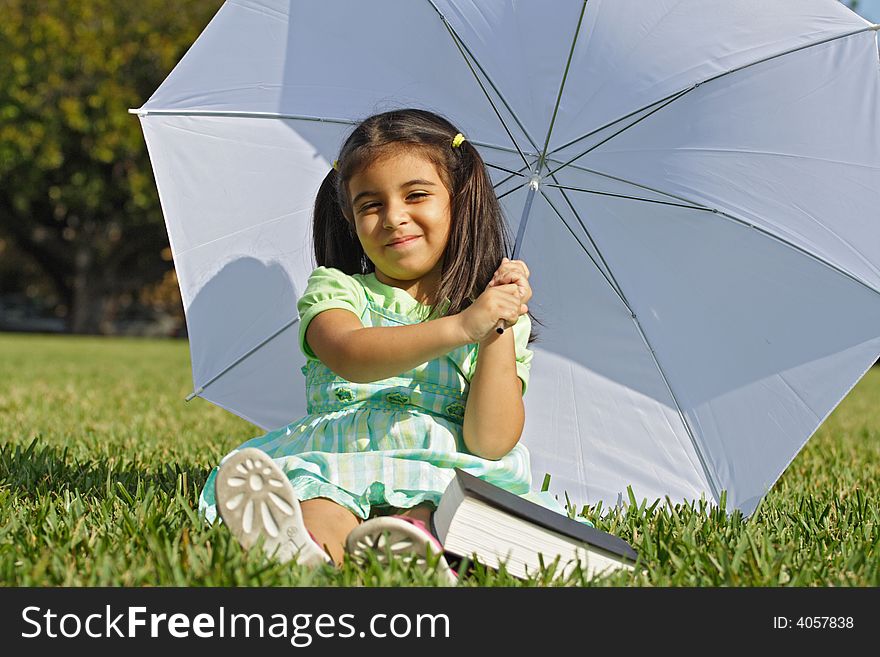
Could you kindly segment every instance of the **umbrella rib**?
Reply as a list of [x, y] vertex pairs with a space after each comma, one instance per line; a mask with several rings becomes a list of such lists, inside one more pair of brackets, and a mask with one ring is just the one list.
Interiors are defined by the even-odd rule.
[[[506, 177], [497, 183], [496, 182], [493, 186], [494, 189], [498, 189], [505, 183], [512, 179], [516, 175], [525, 176], [524, 169], [527, 167], [522, 167], [517, 171], [508, 171], [512, 174]], [[613, 178], [613, 176], [609, 176], [592, 170], [579, 165], [569, 164], [568, 167], [574, 169], [591, 173], [594, 173], [598, 175], [605, 175], [608, 177]], [[552, 162], [559, 165], [562, 161], [547, 157], [544, 161]], [[556, 180], [555, 171], [547, 174], [552, 177], [555, 182]], [[503, 194], [506, 195], [516, 190], [509, 190]], [[550, 185], [555, 186], [560, 187], [560, 185]], [[622, 180], [623, 183], [628, 181]], [[495, 165], [490, 165], [486, 164], [489, 166], [493, 166]], [[567, 199], [564, 193], [563, 195]], [[500, 199], [503, 195], [499, 197]]]
[[204, 110], [192, 109], [188, 110], [142, 109], [129, 109], [129, 113], [138, 115], [140, 117], [152, 115], [179, 116], [203, 116], [272, 119], [298, 120], [348, 125], [358, 125], [359, 121], [348, 119], [320, 117], [272, 112], [260, 112], [225, 110]]
[[462, 50], [449, 25], [447, 23], [447, 28], [452, 36], [454, 41], [459, 48], [459, 50], [484, 94], [511, 141], [514, 145], [523, 161], [528, 167], [528, 160], [516, 141], [498, 109], [486, 89], [479, 77], [476, 73]]
[[[562, 214], [552, 201], [542, 189], [541, 194], [553, 210], [567, 230], [568, 230], [577, 243], [609, 285], [629, 312], [634, 316], [634, 312], [610, 272], [610, 267], [607, 273], [596, 261], [585, 245], [575, 233], [564, 218]], [[577, 219], [597, 253], [601, 256], [597, 247], [589, 232], [580, 219], [576, 212], [575, 214]], [[607, 262], [605, 266], [607, 269]]]
[[185, 399], [187, 403], [197, 396], [201, 395], [205, 390], [209, 386], [229, 371], [249, 357], [254, 353], [294, 324], [299, 321], [300, 317], [296, 317], [288, 322], [279, 329], [261, 341], [230, 364], [224, 368], [197, 389], [190, 393]]
[[615, 124], [634, 116], [647, 109], [671, 99], [689, 90], [685, 89], [668, 95], [663, 98], [653, 102], [607, 123], [589, 132], [559, 146], [550, 151], [547, 155], [551, 155], [579, 142]]
[[511, 172], [511, 174], [503, 179], [497, 183], [493, 185], [493, 189], [497, 190], [504, 184], [513, 178], [517, 175], [525, 175], [520, 172]]
[[[672, 198], [682, 201], [685, 205], [679, 207], [705, 211], [761, 233], [813, 259], [874, 293], [880, 295], [880, 290], [863, 280], [819, 255], [808, 251], [782, 236], [776, 234], [770, 230], [743, 219], [723, 210], [705, 205], [691, 199], [637, 183], [633, 181], [592, 170], [587, 170], [589, 172]], [[623, 198], [660, 203], [664, 202], [619, 195]], [[589, 192], [590, 190], [570, 188], [574, 191], [580, 191]], [[603, 194], [611, 196], [618, 196], [608, 193]], [[592, 193], [602, 194], [604, 193], [593, 191]], [[673, 203], [665, 203], [669, 205], [678, 205]]]
[[[590, 191], [588, 190], [578, 190], [577, 188], [567, 187], [559, 184], [559, 181], [555, 173], [558, 169], [551, 171], [546, 175], [553, 180], [555, 184], [548, 183], [544, 183], [545, 185], [559, 188], [561, 193], [572, 213], [577, 219], [609, 274], [613, 282], [612, 286], [616, 289], [623, 300], [621, 288], [611, 272], [611, 268], [605, 260], [600, 250], [593, 239], [589, 231], [582, 221], [578, 212], [566, 193], [566, 189], [570, 189], [573, 191]], [[591, 170], [573, 164], [569, 164], [573, 169], [589, 171]], [[627, 197], [636, 200], [648, 200], [635, 197]], [[557, 209], [550, 203], [554, 210]], [[558, 163], [555, 159], [554, 162]]]
[[[630, 180], [619, 177], [575, 164], [569, 164], [568, 168], [593, 174], [602, 177], [614, 180], [629, 185], [682, 201], [686, 204], [681, 206], [693, 209], [710, 210], [709, 206], [702, 206], [682, 197], [634, 182]], [[598, 193], [591, 190], [562, 185], [551, 185], [574, 191], [580, 191]], [[650, 199], [645, 199], [638, 197], [624, 197], [636, 200], [641, 200], [650, 201]], [[558, 164], [558, 160], [548, 158], [548, 160]], [[553, 179], [558, 182], [554, 174]], [[652, 201], [656, 203], [662, 203], [659, 201]]]
[[[505, 183], [516, 176], [525, 177], [524, 169], [530, 168], [528, 166], [522, 167], [517, 171], [511, 170], [489, 162], [484, 159], [486, 166], [498, 169], [506, 172], [512, 174], [497, 183], [493, 184], [493, 189], [497, 189]], [[505, 152], [516, 153], [516, 150], [476, 141], [471, 140], [472, 144], [490, 149], [499, 150]], [[537, 157], [537, 153], [524, 152], [525, 154]]]
[[512, 171], [509, 173], [514, 174], [505, 178], [498, 183], [492, 186], [494, 189], [498, 189], [502, 185], [516, 175], [525, 176], [524, 169], [528, 167], [521, 167], [518, 171], [514, 172]]
[[[326, 118], [303, 115], [267, 112], [196, 110], [129, 109], [129, 113], [141, 116], [155, 115], [176, 116], [208, 116], [271, 119], [297, 120], [348, 125], [354, 126], [359, 125], [360, 121], [350, 119]], [[523, 153], [523, 151], [482, 141], [469, 140], [472, 144], [486, 148], [508, 153]], [[537, 157], [537, 152], [524, 151], [525, 155]]]
[[[561, 193], [573, 215], [574, 215], [584, 231], [611, 278], [609, 282], [618, 293], [625, 305], [629, 308], [628, 302], [624, 299], [622, 291], [609, 266], [586, 226], [581, 219], [577, 210], [566, 193], [566, 189], [570, 189], [573, 191], [582, 191], [576, 188], [560, 185], [557, 177], [553, 171], [547, 175], [553, 180], [555, 184], [549, 183], [543, 183], [548, 186], [559, 188]], [[573, 169], [583, 169], [577, 165], [570, 165]], [[639, 199], [635, 197], [627, 197], [636, 200], [649, 200], [647, 199]], [[551, 201], [550, 205], [556, 210]]]
[[584, 230], [602, 261], [608, 269], [607, 275], [602, 269], [571, 228], [545, 192], [541, 190], [542, 195], [581, 248], [616, 294], [628, 311], [643, 341], [650, 352], [654, 363], [668, 391], [703, 469], [705, 477], [711, 488], [716, 500], [721, 500], [718, 484], [694, 435], [691, 426], [671, 385], [663, 368], [659, 362], [657, 355], [642, 327], [636, 313], [629, 303], [601, 252], [577, 213], [572, 209], [579, 223]]
[[554, 126], [568, 74], [571, 62], [580, 31], [586, 7], [587, 0], [584, 0], [582, 6], [578, 21], [560, 85], [556, 101], [544, 144], [538, 164], [538, 170], [540, 171], [545, 159], [552, 132]]
[[513, 148], [505, 147], [480, 141], [469, 139], [471, 144], [507, 153], [517, 153], [521, 152], [528, 156], [536, 157], [540, 154], [533, 152], [527, 150], [521, 151]]
[[[656, 104], [669, 100], [663, 107], [700, 86], [725, 76], [755, 65], [805, 49], [815, 47], [836, 40], [853, 36], [869, 31], [880, 31], [880, 24], [873, 25], [851, 32], [831, 37], [815, 42], [796, 47], [737, 67], [695, 83], [691, 86], [673, 93], [657, 101], [648, 104], [640, 108], [591, 131], [552, 150], [550, 154], [557, 152], [593, 135], [608, 127], [626, 119]], [[586, 154], [606, 141], [607, 139], [569, 161], [573, 161]], [[636, 121], [613, 135], [613, 137], [635, 125], [640, 121]]]
[[631, 196], [624, 194], [619, 194], [566, 185], [544, 183], [545, 186], [566, 190], [607, 196], [626, 199], [650, 203], [660, 204], [689, 209], [705, 211], [712, 211], [711, 208], [681, 203], [675, 203], [667, 201], [663, 201], [641, 197]]
[[[574, 33], [552, 115], [541, 154], [538, 160], [534, 173], [538, 176], [545, 163], [550, 140], [560, 104], [571, 63], [576, 46], [587, 4], [587, 0], [583, 0], [578, 22]], [[540, 184], [540, 178], [535, 178], [530, 187], [514, 246], [513, 259], [517, 258], [522, 244], [522, 240], [530, 213], [534, 191]], [[570, 201], [563, 190], [562, 194], [570, 208], [574, 213], [595, 249], [596, 246]], [[546, 195], [541, 191], [544, 197], [562, 219], [561, 215]], [[547, 175], [557, 182], [554, 171], [550, 171]], [[608, 267], [597, 248], [596, 250], [606, 267]], [[594, 263], [600, 271], [602, 271], [598, 264]], [[612, 286], [616, 287], [616, 280]], [[509, 178], [498, 184], [506, 182]]]
[[524, 181], [522, 184], [515, 187], [497, 196], [497, 198], [499, 201], [510, 194], [521, 189], [530, 183]]
[[[608, 264], [605, 260], [601, 252], [592, 237], [586, 226], [581, 219], [579, 214], [563, 188], [560, 192], [572, 212], [585, 232], [597, 254], [605, 267], [615, 286], [620, 290], [619, 284], [614, 277]], [[556, 180], [555, 175], [552, 179]]]
[[514, 171], [510, 169], [486, 161], [484, 162], [486, 166], [506, 172], [512, 174], [499, 184], [499, 185], [515, 176], [526, 177], [524, 173], [518, 171]]
[[610, 140], [641, 122], [670, 104], [679, 98], [693, 90], [696, 86], [692, 88], [685, 90], [673, 96], [657, 107], [635, 121], [625, 126], [589, 148], [585, 151], [575, 156], [551, 171], [547, 175], [552, 175], [559, 171]]
[[525, 136], [536, 151], [540, 151], [535, 141], [518, 117], [485, 70], [445, 16], [438, 8], [433, 0], [427, 0], [443, 22], [465, 61], [478, 83], [501, 123], [526, 165], [530, 166], [528, 162], [488, 92], [471, 64], [471, 60], [476, 65]]

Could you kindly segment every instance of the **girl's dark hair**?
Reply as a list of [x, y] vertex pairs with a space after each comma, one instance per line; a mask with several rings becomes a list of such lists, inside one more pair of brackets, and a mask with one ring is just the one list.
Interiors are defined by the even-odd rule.
[[[424, 157], [434, 164], [451, 197], [451, 223], [437, 298], [451, 300], [445, 314], [454, 315], [468, 307], [485, 288], [505, 256], [509, 257], [511, 240], [502, 211], [483, 161], [477, 149], [468, 141], [453, 149], [452, 142], [459, 130], [446, 119], [429, 111], [417, 109], [401, 109], [371, 116], [358, 125], [344, 143], [336, 163], [322, 182], [315, 201], [313, 220], [314, 253], [318, 266], [334, 267], [350, 275], [372, 273], [376, 268], [364, 252], [357, 236], [347, 186], [352, 176], [379, 158], [400, 149], [418, 148]], [[528, 343], [538, 339], [534, 329]], [[540, 324], [529, 311], [532, 320]]]

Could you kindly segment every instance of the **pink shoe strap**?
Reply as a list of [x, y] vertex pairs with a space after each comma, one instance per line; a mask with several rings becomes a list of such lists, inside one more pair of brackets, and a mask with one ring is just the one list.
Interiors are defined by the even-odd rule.
[[[437, 550], [439, 550], [439, 554], [442, 556], [444, 549], [438, 538], [429, 530], [425, 522], [411, 517], [400, 515], [391, 516], [400, 519], [413, 525], [421, 530], [428, 536]], [[457, 577], [458, 575], [456, 571], [450, 568], [449, 570]]]
[[425, 522], [411, 517], [400, 515], [396, 515], [391, 517], [393, 517], [407, 522], [415, 526], [424, 532], [430, 538], [432, 542], [442, 553], [443, 547], [436, 536], [429, 530]]

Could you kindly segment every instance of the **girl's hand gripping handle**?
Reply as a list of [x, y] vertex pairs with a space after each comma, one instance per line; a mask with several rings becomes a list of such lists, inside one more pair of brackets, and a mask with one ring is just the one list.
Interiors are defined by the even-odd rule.
[[493, 278], [482, 293], [472, 305], [460, 313], [462, 325], [471, 342], [481, 342], [494, 332], [498, 333], [514, 325], [520, 316], [528, 311], [526, 303], [532, 296], [531, 289], [528, 283], [528, 269], [522, 261], [509, 261], [506, 257]]
[[461, 312], [458, 317], [462, 327], [469, 342], [481, 342], [494, 333], [497, 326], [512, 326], [518, 319], [522, 305], [518, 287], [514, 284], [504, 285], [488, 286], [472, 305]]
[[[501, 284], [513, 283], [517, 285], [523, 306], [519, 314], [525, 314], [529, 308], [525, 305], [532, 296], [532, 292], [528, 280], [530, 273], [526, 264], [520, 260], [512, 261], [505, 257], [489, 284], [489, 288]], [[502, 334], [505, 328], [508, 328], [514, 324], [508, 325], [502, 318], [496, 325], [495, 329], [497, 334]]]

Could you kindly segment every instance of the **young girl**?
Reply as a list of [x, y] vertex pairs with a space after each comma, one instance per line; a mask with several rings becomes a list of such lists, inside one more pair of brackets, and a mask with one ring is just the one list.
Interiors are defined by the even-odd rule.
[[[400, 110], [369, 117], [353, 131], [317, 194], [314, 216], [315, 269], [298, 304], [300, 346], [308, 361], [304, 368], [309, 414], [287, 426], [246, 442], [224, 458], [211, 474], [200, 498], [200, 510], [213, 522], [217, 512], [246, 548], [262, 539], [266, 551], [304, 564], [341, 563], [346, 551], [356, 556], [388, 539], [393, 550], [414, 553], [422, 562], [429, 552], [443, 553], [426, 524], [457, 467], [517, 494], [527, 494], [530, 486], [529, 455], [519, 441], [524, 422], [523, 396], [527, 386], [532, 352], [527, 349], [531, 331], [527, 302], [532, 296], [526, 263], [503, 258], [509, 244], [500, 207], [479, 153], [449, 121], [424, 110]], [[445, 577], [453, 578], [441, 555], [437, 565]]]

